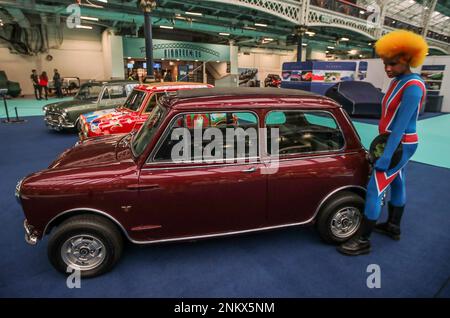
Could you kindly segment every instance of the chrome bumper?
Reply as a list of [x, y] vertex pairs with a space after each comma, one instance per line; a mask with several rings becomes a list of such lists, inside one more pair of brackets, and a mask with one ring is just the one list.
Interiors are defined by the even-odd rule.
[[48, 127], [59, 131], [63, 129], [71, 129], [75, 127], [75, 125], [66, 121], [62, 115], [59, 115], [57, 118], [59, 119], [55, 119], [50, 115], [46, 114], [44, 118], [44, 120], [46, 124]]
[[24, 222], [25, 236], [25, 240], [28, 244], [32, 245], [36, 245], [38, 240], [38, 238], [34, 231], [32, 226], [28, 224], [27, 220], [25, 218]]

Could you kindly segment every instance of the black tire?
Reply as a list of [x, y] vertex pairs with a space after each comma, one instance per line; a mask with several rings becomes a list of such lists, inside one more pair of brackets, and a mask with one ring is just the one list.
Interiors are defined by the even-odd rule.
[[70, 218], [61, 223], [52, 234], [48, 244], [48, 258], [52, 265], [59, 271], [67, 275], [72, 274], [67, 272], [68, 265], [64, 260], [62, 256], [61, 250], [64, 244], [68, 239], [77, 235], [85, 235], [99, 240], [104, 245], [104, 259], [94, 268], [85, 270], [81, 270], [81, 277], [85, 278], [98, 276], [107, 272], [117, 263], [121, 256], [123, 248], [123, 241], [121, 233], [113, 223], [104, 217], [92, 215], [79, 215]]
[[[332, 196], [321, 209], [316, 219], [316, 227], [322, 240], [330, 244], [340, 244], [350, 239], [358, 230], [363, 216], [365, 201], [362, 197], [352, 192], [344, 191]], [[335, 235], [332, 230], [333, 218], [337, 213], [346, 208], [356, 208], [359, 215], [359, 220], [357, 226], [357, 228], [348, 232], [348, 236], [342, 235]]]
[[79, 118], [75, 121], [74, 128], [74, 132], [78, 133], [82, 132], [81, 125], [80, 127], [80, 122]]

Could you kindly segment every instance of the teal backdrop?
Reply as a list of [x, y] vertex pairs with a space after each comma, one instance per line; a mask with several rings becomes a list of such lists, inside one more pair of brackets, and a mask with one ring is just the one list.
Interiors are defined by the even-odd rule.
[[[177, 60], [192, 61], [197, 60], [205, 62], [212, 61], [230, 61], [230, 47], [226, 45], [222, 45], [199, 43], [153, 39], [153, 54], [155, 60], [163, 59], [172, 60]], [[123, 37], [123, 48], [125, 57], [140, 58], [145, 58], [145, 40], [142, 38], [129, 38]]]

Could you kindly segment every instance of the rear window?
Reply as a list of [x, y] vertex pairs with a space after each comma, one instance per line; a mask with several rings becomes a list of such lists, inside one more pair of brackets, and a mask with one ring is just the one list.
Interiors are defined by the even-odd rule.
[[[267, 145], [269, 154], [278, 154], [281, 156], [296, 154], [328, 152], [341, 150], [344, 146], [344, 139], [343, 134], [332, 114], [327, 112], [309, 111], [271, 111], [266, 118], [266, 126], [268, 130]], [[278, 152], [275, 146], [276, 144], [271, 141], [278, 139]], [[278, 128], [278, 134], [273, 130]]]

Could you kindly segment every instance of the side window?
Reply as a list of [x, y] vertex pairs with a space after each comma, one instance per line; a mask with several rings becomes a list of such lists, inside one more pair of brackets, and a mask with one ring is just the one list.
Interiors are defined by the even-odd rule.
[[[325, 112], [303, 111], [271, 111], [266, 118], [266, 126], [268, 130], [268, 138], [267, 142], [268, 148], [268, 153], [272, 155], [272, 141], [276, 139], [279, 143], [279, 156], [295, 154], [335, 151], [342, 149], [344, 145], [344, 137], [332, 114]], [[279, 135], [273, 134], [272, 130], [277, 127]]]
[[134, 90], [128, 97], [123, 106], [124, 107], [129, 109], [133, 111], [137, 111], [141, 105], [146, 95], [146, 93], [138, 90]]
[[125, 88], [125, 92], [126, 96], [129, 96], [135, 87], [139, 85], [137, 84], [128, 84], [123, 88]]
[[162, 162], [180, 162], [180, 157], [185, 162], [202, 162], [207, 161], [224, 162], [224, 160], [234, 160], [238, 159], [243, 160], [258, 156], [258, 121], [255, 114], [248, 112], [228, 112], [212, 113], [191, 113], [179, 115], [173, 120], [171, 126], [166, 135], [162, 137], [164, 139], [155, 156], [153, 161]]
[[145, 113], [150, 113], [154, 108], [157, 105], [159, 98], [162, 94], [163, 93], [154, 93], [150, 99], [148, 103], [144, 112]]
[[114, 86], [108, 86], [105, 90], [103, 95], [103, 99], [112, 99], [123, 98], [127, 97], [127, 95], [124, 86], [118, 85]]
[[98, 85], [94, 85], [86, 84], [88, 85], [81, 86], [80, 91], [79, 89], [78, 96], [79, 96], [83, 99], [90, 100], [97, 99], [98, 95], [100, 94], [101, 90], [102, 87]]

